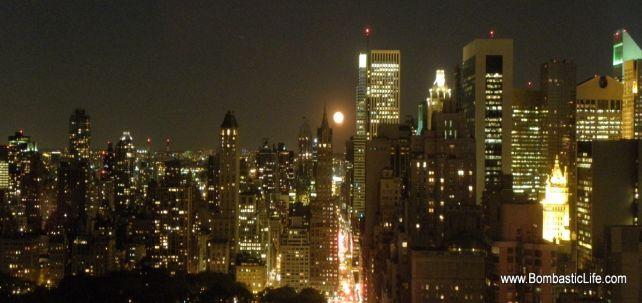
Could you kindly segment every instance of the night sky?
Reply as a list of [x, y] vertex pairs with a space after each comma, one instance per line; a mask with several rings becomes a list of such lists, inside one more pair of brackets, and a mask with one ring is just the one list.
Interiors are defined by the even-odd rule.
[[242, 146], [255, 149], [266, 136], [274, 142], [283, 141], [292, 148], [303, 116], [307, 116], [313, 129], [318, 126], [324, 102], [330, 111], [341, 110], [347, 114], [344, 126], [335, 128], [335, 152], [343, 151], [345, 141], [353, 131], [357, 53], [364, 45], [360, 31], [366, 23], [374, 27], [373, 48], [401, 49], [402, 55], [402, 114], [415, 114], [416, 103], [424, 99], [437, 67], [451, 69], [461, 61], [461, 48], [474, 38], [485, 37], [489, 28], [495, 28], [498, 38], [513, 38], [515, 42], [515, 86], [524, 86], [528, 80], [538, 81], [540, 63], [552, 57], [573, 58], [578, 65], [578, 81], [597, 73], [610, 73], [611, 35], [617, 28], [626, 27], [635, 39], [642, 42], [642, 1], [520, 1], [241, 1], [205, 1], [197, 3], [135, 0], [111, 4], [106, 1], [80, 1], [72, 5], [63, 5], [63, 1], [3, 1], [0, 5], [0, 134], [3, 138], [22, 128], [45, 148], [65, 148], [69, 115], [75, 107], [84, 107], [92, 117], [93, 148], [103, 148], [106, 140], [117, 140], [122, 130], [130, 130], [137, 144], [142, 145], [146, 137], [152, 137], [159, 149], [163, 138], [171, 137], [175, 149], [216, 149], [218, 128], [227, 109], [234, 110], [241, 128]]

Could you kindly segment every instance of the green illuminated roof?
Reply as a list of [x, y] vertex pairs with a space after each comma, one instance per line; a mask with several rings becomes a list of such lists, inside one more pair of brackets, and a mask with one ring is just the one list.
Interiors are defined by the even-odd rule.
[[621, 65], [624, 61], [642, 59], [642, 49], [638, 45], [632, 38], [626, 30], [618, 30], [615, 35], [616, 41], [613, 46], [613, 66]]

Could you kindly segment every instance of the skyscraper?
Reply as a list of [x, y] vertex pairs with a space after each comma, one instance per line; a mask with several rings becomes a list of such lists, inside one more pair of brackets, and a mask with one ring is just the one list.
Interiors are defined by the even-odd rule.
[[135, 177], [137, 157], [135, 148], [131, 134], [127, 131], [125, 131], [118, 142], [115, 151], [115, 163], [114, 172], [116, 181], [115, 192], [116, 208], [119, 210], [125, 210], [132, 206], [135, 201], [135, 192], [136, 188]]
[[400, 85], [401, 79], [400, 58], [401, 56], [399, 50], [371, 50], [369, 55], [367, 90], [367, 105], [369, 118], [368, 125], [369, 138], [377, 136], [380, 124], [398, 124], [400, 117]]
[[616, 140], [622, 138], [622, 95], [623, 87], [621, 83], [612, 77], [606, 76], [595, 76], [577, 85], [576, 118], [576, 140], [581, 141], [604, 140]]
[[289, 224], [281, 235], [280, 252], [280, 265], [281, 285], [292, 287], [296, 289], [301, 289], [308, 286], [310, 275], [310, 247], [309, 230], [307, 225], [309, 220], [307, 210], [302, 204], [299, 204], [292, 208], [292, 212], [289, 217]]
[[[623, 90], [623, 137], [626, 139], [636, 138], [634, 139], [642, 139], [642, 59], [630, 60], [623, 63]], [[632, 120], [633, 134], [631, 134], [630, 118]]]
[[184, 182], [180, 172], [183, 166], [179, 160], [174, 159], [165, 162], [166, 169], [161, 185], [158, 189], [158, 200], [155, 204], [156, 210], [154, 218], [156, 223], [155, 239], [151, 256], [154, 266], [171, 270], [179, 270], [191, 272], [196, 272], [197, 266], [197, 234], [198, 228], [196, 210], [196, 188]]
[[547, 172], [553, 167], [555, 158], [558, 157], [561, 166], [569, 168], [572, 178], [573, 172], [573, 161], [575, 136], [575, 110], [576, 88], [576, 66], [574, 61], [553, 59], [541, 65], [541, 73], [540, 86], [545, 102], [545, 109], [547, 113], [546, 129], [547, 137]]
[[332, 173], [333, 163], [332, 130], [329, 126], [326, 112], [324, 107], [322, 122], [317, 132], [318, 145], [317, 154], [317, 160], [315, 168], [316, 192], [316, 199], [311, 202], [310, 207], [311, 211], [310, 228], [310, 278], [311, 286], [332, 296], [338, 288], [338, 273], [339, 269], [338, 254], [338, 219], [339, 211], [335, 200], [332, 195]]
[[4, 195], [9, 188], [10, 180], [9, 175], [9, 171], [8, 154], [7, 147], [3, 145], [0, 145], [0, 195]]
[[269, 239], [268, 230], [268, 223], [266, 206], [259, 191], [248, 191], [240, 194], [239, 199], [237, 233], [237, 255], [241, 262], [254, 262], [266, 265]]
[[14, 136], [8, 136], [7, 155], [9, 168], [10, 184], [10, 191], [11, 195], [16, 196], [21, 188], [23, 179], [28, 173], [31, 167], [32, 157], [30, 156], [38, 151], [36, 143], [32, 141], [30, 136], [26, 136], [22, 130], [15, 132]]
[[570, 229], [569, 194], [568, 181], [566, 169], [562, 170], [559, 165], [559, 162], [556, 158], [553, 169], [546, 183], [545, 197], [541, 202], [543, 209], [542, 238], [550, 242], [570, 241]]
[[642, 141], [636, 140], [598, 140], [590, 142], [578, 142], [577, 153], [577, 194], [575, 203], [577, 243], [577, 260], [579, 269], [590, 270], [598, 269], [601, 262], [605, 256], [605, 238], [606, 228], [611, 225], [637, 225], [641, 210], [636, 206], [639, 202], [640, 183], [639, 178], [642, 174], [642, 168], [640, 158], [642, 154]]
[[642, 138], [642, 98], [641, 94], [642, 82], [642, 50], [625, 29], [622, 29], [615, 32], [613, 39], [613, 62], [614, 76], [620, 79], [623, 85], [622, 108], [622, 137], [625, 139]]
[[300, 127], [297, 140], [298, 142], [298, 148], [296, 162], [296, 174], [297, 178], [296, 183], [296, 201], [307, 205], [310, 201], [311, 187], [311, 183], [313, 176], [312, 142], [312, 133], [305, 117]]
[[239, 127], [233, 112], [228, 110], [220, 127], [220, 142], [219, 149], [220, 173], [219, 177], [220, 185], [220, 203], [218, 212], [214, 219], [214, 237], [218, 240], [226, 241], [230, 243], [230, 251], [235, 251], [235, 247], [232, 242], [236, 239], [237, 212], [239, 205], [239, 185], [240, 165], [239, 161], [240, 157], [239, 148]]
[[282, 196], [289, 196], [288, 201], [293, 201], [294, 196], [295, 192], [295, 181], [294, 152], [287, 149], [284, 143], [278, 143], [276, 151], [277, 155], [277, 177], [279, 186], [278, 191]]
[[365, 152], [366, 142], [372, 138], [377, 136], [380, 125], [385, 124], [399, 124], [401, 76], [400, 50], [371, 50], [359, 54], [358, 65], [358, 79], [356, 91], [356, 133], [354, 139], [354, 165], [353, 208], [355, 213], [363, 214], [365, 206]]
[[91, 153], [90, 141], [91, 137], [90, 117], [86, 113], [84, 109], [76, 109], [69, 118], [69, 131], [68, 135], [69, 145], [69, 153], [72, 159], [79, 161], [80, 160], [88, 161]]
[[276, 148], [269, 144], [268, 140], [264, 139], [262, 144], [260, 147], [256, 157], [258, 171], [257, 174], [260, 184], [260, 188], [263, 195], [266, 198], [277, 193], [279, 187], [278, 168], [278, 162]]
[[511, 142], [512, 148], [511, 152], [512, 160], [513, 189], [515, 193], [523, 195], [532, 200], [537, 200], [539, 194], [543, 188], [545, 176], [547, 172], [547, 147], [546, 143], [547, 137], [545, 131], [545, 124], [547, 117], [547, 113], [544, 100], [540, 92], [532, 89], [515, 89], [514, 92], [512, 117], [513, 125], [511, 132]]
[[624, 72], [623, 65], [626, 61], [642, 59], [642, 49], [638, 45], [632, 38], [625, 28], [614, 32], [613, 43], [612, 62], [614, 74], [613, 76], [619, 78], [623, 76]]
[[69, 127], [68, 138], [69, 150], [68, 150], [72, 168], [76, 172], [75, 180], [69, 180], [73, 184], [72, 189], [73, 193], [72, 206], [76, 215], [78, 216], [78, 224], [85, 227], [79, 231], [86, 233], [90, 230], [88, 214], [87, 210], [91, 207], [90, 195], [91, 189], [92, 175], [90, 159], [91, 155], [91, 135], [90, 118], [86, 113], [84, 109], [76, 109], [69, 118]]
[[445, 70], [437, 70], [435, 80], [432, 87], [429, 89], [428, 96], [426, 100], [427, 108], [427, 127], [432, 130], [433, 126], [433, 119], [434, 113], [442, 112], [444, 108], [444, 103], [452, 98], [451, 89], [446, 85]]
[[510, 131], [512, 124], [511, 108], [513, 95], [513, 39], [494, 39], [475, 39], [463, 48], [463, 63], [461, 69], [460, 78], [462, 95], [460, 105], [465, 114], [470, 133], [474, 134], [475, 142], [476, 166], [476, 203], [481, 204], [482, 195], [486, 189], [493, 189], [501, 185], [501, 177], [511, 173], [511, 150]]

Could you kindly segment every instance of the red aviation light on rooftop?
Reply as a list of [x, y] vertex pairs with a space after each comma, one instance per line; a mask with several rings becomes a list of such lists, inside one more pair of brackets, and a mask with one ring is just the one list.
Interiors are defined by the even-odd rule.
[[147, 138], [147, 144], [151, 144], [152, 143], [152, 139], [151, 138]]
[[165, 142], [167, 143], [165, 144], [170, 144], [171, 143], [171, 139], [170, 138], [166, 138]]
[[532, 81], [528, 81], [527, 84], [528, 88], [533, 88], [533, 82]]
[[364, 26], [363, 33], [364, 37], [368, 38], [372, 35], [373, 31], [371, 27], [370, 26], [366, 26], [365, 28]]
[[494, 39], [495, 37], [496, 32], [494, 31], [496, 30], [493, 29], [489, 30], [488, 35], [488, 36], [490, 39]]

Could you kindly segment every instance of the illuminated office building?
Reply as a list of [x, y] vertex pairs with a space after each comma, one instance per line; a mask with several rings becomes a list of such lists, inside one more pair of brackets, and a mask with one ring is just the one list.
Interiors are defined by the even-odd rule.
[[240, 160], [239, 133], [239, 127], [233, 113], [228, 110], [220, 127], [219, 163], [220, 167], [219, 179], [220, 193], [220, 201], [217, 213], [214, 218], [214, 239], [221, 241], [227, 241], [231, 252], [236, 250], [234, 243], [236, 237], [235, 233], [237, 229], [238, 219], [237, 212], [239, 205]]
[[400, 52], [397, 50], [371, 50], [368, 60], [367, 103], [369, 116], [368, 127], [369, 138], [377, 136], [380, 124], [399, 124], [400, 98], [400, 84], [401, 80], [400, 59]]
[[[630, 60], [623, 63], [623, 90], [623, 136], [626, 139], [642, 139], [642, 59]], [[631, 122], [628, 121], [632, 119], [633, 133], [631, 136]]]
[[332, 137], [332, 130], [329, 126], [325, 109], [324, 110], [322, 122], [317, 132], [318, 145], [315, 175], [317, 196], [310, 204], [311, 215], [310, 224], [310, 286], [332, 296], [338, 288], [338, 273], [339, 269], [338, 250], [338, 222], [339, 210], [331, 191], [332, 183], [332, 166], [333, 160]]
[[639, 65], [642, 64], [642, 50], [625, 29], [622, 29], [615, 32], [613, 39], [612, 63], [615, 77], [622, 81], [623, 86], [622, 105], [622, 138], [626, 139], [641, 138], [640, 134], [642, 129], [642, 102], [639, 91], [642, 74]]
[[365, 164], [366, 142], [372, 138], [376, 137], [380, 126], [386, 124], [399, 124], [401, 79], [400, 50], [373, 50], [359, 54], [358, 65], [358, 82], [356, 90], [356, 133], [354, 139], [354, 152], [353, 205], [354, 213], [363, 214], [365, 210]]
[[512, 125], [511, 118], [513, 91], [513, 39], [475, 39], [463, 48], [463, 62], [460, 73], [461, 93], [460, 105], [465, 114], [468, 126], [475, 139], [476, 169], [476, 203], [481, 204], [482, 195], [485, 190], [498, 188], [501, 184], [502, 175], [508, 175], [511, 171], [511, 152], [510, 130]]
[[532, 200], [537, 200], [539, 194], [543, 188], [544, 182], [544, 177], [547, 171], [547, 147], [546, 143], [547, 137], [544, 129], [547, 115], [547, 112], [542, 94], [538, 91], [530, 89], [514, 89], [512, 117], [513, 125], [511, 132], [512, 160], [513, 192], [523, 195]]
[[604, 140], [616, 140], [622, 138], [622, 97], [623, 87], [621, 83], [612, 77], [606, 76], [595, 76], [577, 85], [576, 116], [576, 140], [581, 141]]
[[569, 192], [567, 173], [564, 167], [564, 171], [560, 168], [558, 160], [556, 158], [553, 170], [546, 182], [545, 197], [541, 202], [543, 209], [542, 238], [548, 241], [558, 243], [561, 241], [570, 241], [570, 235]]
[[578, 142], [577, 159], [577, 192], [575, 209], [577, 236], [577, 260], [579, 269], [592, 270], [599, 269], [599, 265], [605, 256], [605, 235], [606, 227], [613, 225], [638, 225], [640, 214], [640, 209], [636, 207], [639, 202], [639, 178], [642, 174], [642, 169], [640, 155], [642, 155], [642, 141], [634, 140], [603, 140], [588, 142]]
[[576, 84], [576, 66], [573, 61], [564, 59], [552, 59], [547, 62], [542, 64], [541, 69], [540, 88], [544, 99], [545, 109], [547, 115], [544, 130], [547, 136], [547, 155], [552, 155], [547, 158], [546, 172], [550, 171], [554, 164], [554, 159], [557, 156], [561, 165], [570, 169], [569, 177], [572, 176], [575, 137], [575, 116]]
[[9, 188], [10, 182], [9, 169], [8, 154], [7, 147], [3, 145], [0, 145], [0, 195], [4, 195]]
[[622, 137], [625, 139], [638, 139], [642, 138], [642, 50], [625, 29], [616, 31], [614, 35], [613, 40], [613, 60], [614, 76], [620, 79], [623, 85], [622, 108]]
[[90, 118], [86, 113], [84, 109], [76, 109], [69, 119], [69, 130], [68, 134], [69, 146], [69, 153], [72, 159], [79, 161], [80, 160], [89, 161], [91, 154], [90, 139], [91, 141], [91, 131]]

